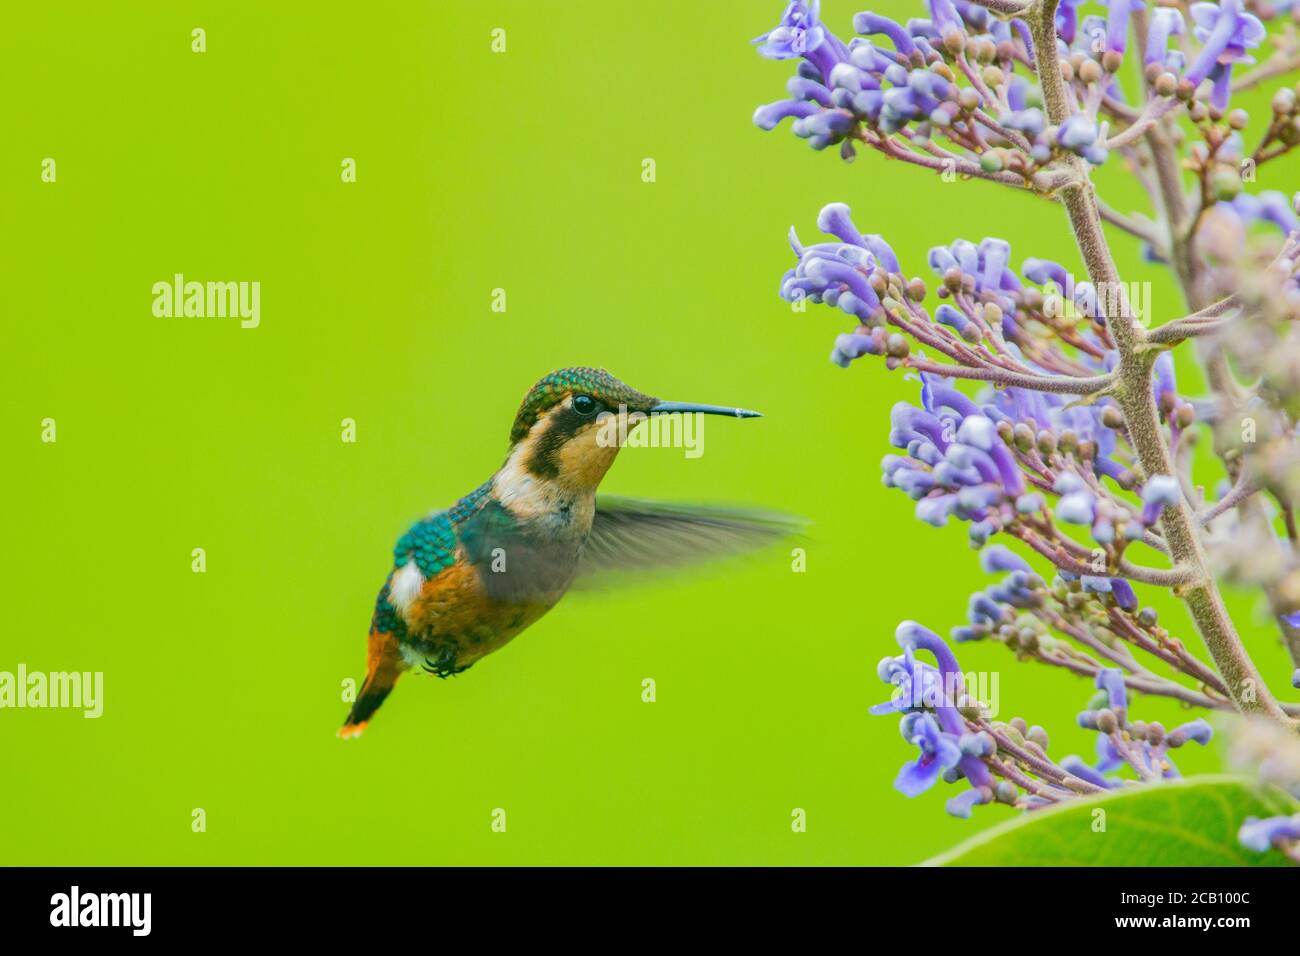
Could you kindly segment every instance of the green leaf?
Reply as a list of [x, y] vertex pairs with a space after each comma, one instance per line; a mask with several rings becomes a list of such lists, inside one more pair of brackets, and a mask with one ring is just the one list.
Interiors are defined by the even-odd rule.
[[[1286, 858], [1279, 852], [1256, 854], [1239, 845], [1236, 834], [1247, 816], [1265, 817], [1296, 812], [1296, 803], [1277, 789], [1264, 788], [1249, 779], [1230, 776], [1202, 776], [1129, 789], [1092, 799], [1072, 801], [1058, 807], [1031, 812], [981, 833], [923, 864], [931, 866], [1217, 866], [1286, 865]], [[1104, 831], [1093, 830], [1103, 819]]]

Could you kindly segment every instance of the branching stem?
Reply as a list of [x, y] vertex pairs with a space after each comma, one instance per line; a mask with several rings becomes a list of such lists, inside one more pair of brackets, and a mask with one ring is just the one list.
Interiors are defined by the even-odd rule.
[[[1062, 200], [1091, 281], [1120, 307], [1105, 319], [1120, 355], [1117, 395], [1134, 448], [1147, 475], [1173, 475], [1175, 470], [1162, 432], [1151, 383], [1151, 355], [1144, 347], [1146, 332], [1133, 322], [1121, 280], [1106, 242], [1092, 183], [1083, 160], [1073, 155], [1065, 161], [1077, 174], [1062, 191]], [[1261, 715], [1283, 723], [1292, 723], [1274, 698], [1241, 643], [1216, 586], [1193, 517], [1185, 499], [1163, 509], [1161, 525], [1174, 565], [1194, 569], [1196, 580], [1175, 590], [1186, 604], [1237, 708], [1243, 713]], [[1041, 0], [1026, 14], [1033, 36], [1045, 107], [1051, 124], [1062, 124], [1074, 109], [1061, 72], [1054, 17], [1060, 0]], [[1175, 249], [1190, 238], [1179, 232], [1184, 223], [1170, 221]], [[1181, 183], [1161, 181], [1162, 190], [1176, 190], [1181, 204]]]

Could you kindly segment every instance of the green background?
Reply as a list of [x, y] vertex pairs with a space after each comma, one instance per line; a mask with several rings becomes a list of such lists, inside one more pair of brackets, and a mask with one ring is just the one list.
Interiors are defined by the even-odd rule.
[[[824, 202], [848, 201], [862, 229], [885, 233], [911, 271], [922, 272], [928, 246], [992, 233], [1011, 239], [1016, 264], [1029, 254], [1078, 264], [1059, 208], [982, 183], [951, 184], [869, 154], [851, 165], [749, 122], [754, 105], [780, 97], [793, 65], [760, 60], [747, 41], [777, 22], [781, 2], [534, 3], [66, 4], [7, 9], [0, 24], [0, 209], [4, 542], [0, 669], [104, 671], [104, 717], [54, 710], [0, 711], [0, 863], [363, 864], [904, 864], [920, 861], [1011, 815], [999, 806], [960, 822], [943, 814], [944, 786], [909, 802], [889, 786], [907, 752], [893, 721], [866, 714], [887, 692], [874, 675], [898, 620], [914, 616], [941, 632], [962, 620], [968, 591], [986, 584], [959, 525], [938, 531], [913, 520], [911, 502], [878, 482], [890, 405], [917, 387], [868, 358], [846, 373], [826, 360], [844, 316], [820, 307], [798, 316], [776, 296], [790, 223], [809, 241]], [[760, 408], [759, 422], [709, 421], [703, 458], [671, 450], [626, 450], [602, 490], [657, 498], [765, 504], [812, 518], [806, 573], [792, 573], [787, 547], [697, 575], [594, 597], [571, 597], [513, 644], [454, 681], [408, 675], [360, 742], [337, 741], [343, 679], [360, 676], [370, 611], [395, 539], [412, 520], [465, 494], [499, 466], [519, 398], [546, 371], [596, 363], [654, 395]], [[1019, 713], [1053, 731], [1055, 753], [1092, 752], [1074, 721], [1091, 688], [988, 645], [961, 649], [965, 668], [1001, 670], [1002, 717]], [[262, 326], [243, 331], [234, 320], [153, 318], [151, 285], [180, 271], [192, 279], [261, 281]], [[1267, 674], [1290, 672], [1270, 627], [1244, 598], [1233, 605]], [[1162, 320], [1181, 308], [1167, 277], [1115, 237], [1125, 278], [1151, 280]], [[1117, 207], [1147, 206], [1115, 162], [1101, 177]], [[858, 4], [827, 3], [826, 21], [844, 36]], [[1142, 701], [1135, 715], [1177, 722], [1175, 707]], [[1217, 768], [1217, 753], [1183, 753], [1184, 770]], [[1264, 171], [1260, 187], [1285, 188], [1293, 166]], [[358, 183], [340, 182], [342, 158], [357, 159]], [[57, 419], [57, 444], [39, 441], [43, 418]], [[57, 159], [57, 184], [39, 181], [45, 156]], [[190, 52], [192, 28], [207, 30], [207, 53]], [[339, 440], [344, 417], [357, 420], [358, 442]], [[207, 573], [191, 573], [194, 547], [207, 549]], [[506, 313], [489, 310], [493, 288], [507, 289]], [[919, 5], [886, 3], [876, 10], [918, 16]], [[495, 27], [508, 31], [504, 55], [489, 50]], [[791, 832], [793, 808], [807, 811], [807, 833]], [[657, 680], [658, 702], [640, 700], [645, 677]], [[207, 832], [191, 832], [192, 809], [205, 809]], [[490, 830], [496, 807], [507, 810], [507, 833]], [[656, 160], [656, 182], [641, 181], [644, 158]]]

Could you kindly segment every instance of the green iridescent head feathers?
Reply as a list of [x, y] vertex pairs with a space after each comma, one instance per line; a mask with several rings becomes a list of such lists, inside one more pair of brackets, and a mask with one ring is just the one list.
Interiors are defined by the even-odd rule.
[[646, 412], [657, 403], [656, 399], [628, 386], [603, 369], [584, 367], [574, 367], [555, 371], [545, 376], [531, 388], [520, 406], [511, 431], [510, 441], [512, 446], [528, 435], [532, 427], [546, 412], [571, 394], [586, 394], [596, 399], [612, 410], [617, 410], [620, 405], [626, 406], [628, 410]]

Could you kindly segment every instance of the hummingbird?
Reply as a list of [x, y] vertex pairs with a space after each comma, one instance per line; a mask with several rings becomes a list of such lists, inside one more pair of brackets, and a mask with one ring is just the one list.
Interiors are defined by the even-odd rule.
[[452, 505], [415, 523], [398, 541], [393, 552], [393, 567], [377, 597], [368, 637], [367, 676], [338, 735], [346, 739], [360, 735], [404, 672], [416, 667], [442, 678], [458, 675], [517, 636], [549, 611], [577, 583], [643, 576], [657, 569], [755, 549], [797, 531], [799, 521], [778, 513], [726, 507], [670, 504], [595, 494], [630, 431], [649, 416], [689, 412], [754, 419], [759, 413], [738, 408], [659, 400], [628, 386], [601, 368], [575, 367], [550, 372], [528, 391], [514, 419], [506, 461], [491, 478]]

